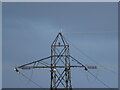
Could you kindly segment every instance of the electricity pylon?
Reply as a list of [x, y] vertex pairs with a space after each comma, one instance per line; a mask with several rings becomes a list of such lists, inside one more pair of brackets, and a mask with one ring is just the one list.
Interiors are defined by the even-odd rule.
[[[67, 42], [63, 36], [62, 33], [58, 33], [58, 34], [53, 42], [51, 46], [51, 56], [45, 57], [47, 58], [43, 58], [39, 60], [38, 60], [22, 65], [15, 68], [16, 72], [19, 72], [19, 69], [25, 69], [29, 70], [27, 69], [43, 68], [50, 68], [51, 76], [50, 88], [52, 89], [61, 88], [72, 89], [71, 74], [71, 68], [76, 68], [74, 67], [83, 68], [87, 71], [89, 69], [95, 69], [98, 67], [94, 66], [86, 66], [84, 65], [80, 62], [70, 55], [69, 50], [69, 46]], [[40, 66], [39, 63], [44, 63], [44, 64], [46, 63], [42, 61], [45, 61], [45, 59], [51, 59], [50, 62], [51, 62], [50, 65]], [[75, 66], [77, 65], [72, 65], [71, 61], [74, 61], [78, 63], [80, 65]], [[61, 84], [62, 86], [59, 85]]]

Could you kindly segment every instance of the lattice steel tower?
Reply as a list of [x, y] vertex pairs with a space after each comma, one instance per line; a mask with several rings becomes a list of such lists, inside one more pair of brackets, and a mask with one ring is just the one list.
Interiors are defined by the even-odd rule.
[[[61, 33], [59, 33], [53, 42], [51, 46], [51, 57], [52, 55], [51, 60], [51, 66], [54, 66], [55, 67], [59, 65], [60, 66], [64, 66], [64, 69], [63, 67], [61, 72], [59, 72], [61, 68], [51, 68], [51, 88], [56, 88], [58, 87], [60, 83], [66, 88], [72, 88], [71, 81], [70, 61], [69, 52], [69, 46], [65, 39], [64, 38]], [[57, 78], [56, 80], [56, 76], [60, 76]]]
[[[19, 69], [24, 69], [28, 70], [38, 68], [49, 68], [50, 70], [51, 75], [50, 86], [51, 89], [61, 88], [72, 89], [71, 76], [71, 68], [75, 67], [82, 68], [87, 71], [89, 69], [95, 69], [98, 67], [94, 66], [86, 66], [84, 65], [80, 62], [70, 55], [69, 50], [69, 46], [67, 42], [63, 36], [62, 37], [62, 33], [58, 33], [58, 34], [53, 42], [51, 46], [51, 55], [47, 57], [31, 62], [17, 67], [15, 67], [15, 71], [18, 72], [19, 72]], [[45, 62], [46, 59], [50, 59], [50, 64], [46, 65], [48, 62]], [[72, 64], [71, 62], [73, 61], [80, 65], [76, 65], [78, 66]], [[40, 64], [44, 64], [46, 66], [41, 66]]]

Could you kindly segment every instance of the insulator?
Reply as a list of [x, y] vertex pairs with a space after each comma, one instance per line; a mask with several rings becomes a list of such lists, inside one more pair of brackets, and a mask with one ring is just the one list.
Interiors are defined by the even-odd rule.
[[18, 72], [20, 71], [16, 68], [13, 69], [17, 72]]

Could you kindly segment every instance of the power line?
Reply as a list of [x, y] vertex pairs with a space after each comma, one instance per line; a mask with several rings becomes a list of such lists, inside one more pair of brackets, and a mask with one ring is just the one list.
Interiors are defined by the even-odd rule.
[[87, 67], [82, 64], [76, 59], [71, 56], [71, 58], [75, 60], [78, 64], [83, 65], [86, 71], [90, 73], [95, 79], [96, 77], [96, 81], [97, 80], [103, 84], [105, 86], [109, 88], [110, 88], [110, 87], [97, 77], [89, 71]]
[[18, 73], [20, 74], [24, 77], [30, 81], [35, 85], [41, 88], [43, 88], [41, 86], [32, 80], [24, 74], [21, 72]]
[[88, 70], [87, 72], [89, 73], [94, 77], [105, 86], [108, 88], [110, 88], [110, 87], [97, 77]]
[[106, 66], [104, 66], [89, 56], [80, 49], [74, 45], [71, 41], [67, 39], [68, 42], [71, 43], [72, 46], [77, 50], [88, 58], [88, 60], [89, 60], [97, 64], [97, 65], [101, 65], [99, 66], [103, 67], [108, 70], [114, 74], [116, 73], [116, 72], [110, 69], [106, 68], [104, 67]]
[[[33, 74], [33, 68], [30, 76], [31, 81], [32, 80]], [[27, 86], [30, 82], [30, 81], [29, 79], [28, 82], [26, 84]]]
[[86, 77], [88, 81], [89, 82], [92, 83], [97, 80], [96, 77], [98, 77], [99, 72], [97, 68], [96, 74], [95, 72], [95, 76], [96, 76], [92, 82], [90, 81], [92, 80], [90, 80], [88, 75], [90, 74], [88, 73], [86, 73]]
[[[31, 62], [26, 64], [20, 65], [22, 66], [15, 67], [15, 71], [18, 72], [27, 79], [33, 83], [37, 86], [41, 88], [41, 86], [32, 80], [24, 74], [21, 72], [19, 72], [19, 69], [23, 69], [27, 70], [41, 68], [47, 68], [51, 69], [50, 72], [51, 73], [50, 88], [53, 89], [59, 88], [61, 84], [66, 88], [72, 88], [71, 75], [71, 68], [77, 67], [82, 68], [84, 68], [85, 71], [88, 71], [88, 69], [95, 69], [98, 67], [88, 66], [87, 66], [80, 62], [76, 59], [70, 55], [69, 50], [69, 45], [65, 39], [62, 35], [62, 33], [58, 33], [58, 34], [53, 42], [51, 46], [51, 56], [47, 57], [37, 60]], [[70, 64], [71, 60], [72, 60], [78, 63], [79, 64], [78, 66], [72, 65]], [[104, 86], [109, 87], [108, 85], [107, 85], [102, 81], [98, 78], [96, 79], [104, 85]], [[43, 61], [47, 59], [51, 59], [51, 63], [49, 64], [46, 62]], [[95, 75], [90, 72], [89, 73], [96, 78]], [[62, 59], [61, 61], [63, 60], [64, 63], [60, 62], [60, 59]], [[40, 65], [38, 64], [42, 64], [42, 66]]]

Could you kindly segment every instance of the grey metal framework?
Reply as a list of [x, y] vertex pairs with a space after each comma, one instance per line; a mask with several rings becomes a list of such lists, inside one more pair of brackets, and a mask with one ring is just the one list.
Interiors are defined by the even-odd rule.
[[[19, 72], [19, 69], [25, 69], [30, 70], [28, 69], [43, 68], [50, 68], [51, 75], [50, 88], [52, 89], [61, 88], [72, 89], [71, 74], [71, 68], [75, 68], [73, 67], [80, 68], [85, 68], [83, 69], [87, 71], [89, 69], [95, 69], [98, 67], [94, 66], [86, 66], [84, 65], [80, 62], [70, 55], [69, 50], [69, 46], [67, 42], [63, 36], [62, 33], [58, 33], [58, 34], [53, 42], [51, 46], [51, 56], [49, 56], [45, 58], [31, 62], [20, 66], [15, 68], [16, 71]], [[42, 62], [46, 59], [51, 59], [51, 61], [50, 65], [41, 66], [37, 64], [41, 63], [45, 63], [46, 62]], [[71, 60], [76, 62], [80, 65], [74, 66], [76, 65], [71, 65]]]

